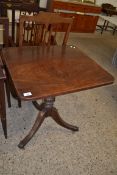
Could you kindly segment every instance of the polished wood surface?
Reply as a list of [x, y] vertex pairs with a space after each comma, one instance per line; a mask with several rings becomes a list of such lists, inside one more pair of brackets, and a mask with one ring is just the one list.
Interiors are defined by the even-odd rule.
[[[79, 91], [96, 87], [101, 86], [112, 83], [114, 81], [113, 77], [98, 65], [94, 61], [84, 54], [78, 49], [72, 48], [69, 46], [64, 47], [56, 46], [44, 47], [40, 46], [36, 47], [29, 46], [27, 47], [9, 48], [5, 48], [2, 52], [2, 58], [9, 72], [11, 78], [15, 87], [17, 93], [20, 99], [25, 100], [34, 100], [43, 98], [51, 96], [55, 96]], [[24, 93], [28, 92], [31, 92], [32, 95], [24, 97]]]
[[[81, 3], [73, 1], [72, 3], [72, 1], [54, 0], [52, 2], [52, 11], [54, 11], [59, 12], [62, 16], [67, 17], [73, 17], [73, 22], [71, 30], [73, 32], [91, 33], [95, 32], [97, 22], [99, 17], [98, 17], [101, 12], [101, 7], [94, 5], [86, 3]], [[62, 29], [61, 30], [62, 32]]]

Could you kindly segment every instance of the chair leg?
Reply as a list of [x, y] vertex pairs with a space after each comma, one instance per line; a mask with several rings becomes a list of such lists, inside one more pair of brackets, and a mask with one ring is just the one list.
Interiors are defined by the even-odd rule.
[[3, 118], [1, 118], [1, 121], [4, 134], [4, 135], [7, 140], [7, 127], [6, 116]]
[[6, 115], [6, 111], [5, 96], [4, 85], [4, 81], [1, 81], [0, 84], [0, 116], [3, 130], [5, 138], [7, 138], [7, 128]]
[[11, 102], [10, 93], [9, 86], [7, 80], [5, 80], [5, 88], [6, 86], [5, 90], [6, 88], [6, 93], [7, 99], [8, 107], [11, 107]]
[[18, 99], [18, 107], [21, 108], [21, 101], [22, 100]]

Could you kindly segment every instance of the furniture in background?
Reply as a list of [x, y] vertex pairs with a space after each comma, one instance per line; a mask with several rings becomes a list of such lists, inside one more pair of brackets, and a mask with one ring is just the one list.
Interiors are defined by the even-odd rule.
[[[99, 17], [98, 17], [101, 12], [101, 7], [97, 6], [93, 4], [87, 3], [80, 3], [76, 1], [69, 1], [57, 0], [53, 0], [51, 9], [52, 11], [60, 13], [62, 16], [67, 17], [73, 17], [73, 22], [71, 30], [71, 32], [78, 32], [91, 33], [95, 32], [96, 27], [97, 23]], [[61, 30], [62, 32], [62, 29]]]
[[[113, 36], [115, 34], [117, 21], [116, 18], [117, 18], [116, 14], [117, 16], [117, 12], [116, 7], [115, 7], [111, 4], [107, 3], [103, 3], [102, 6], [102, 15], [100, 15], [100, 18], [104, 20], [104, 21], [103, 25], [97, 25], [100, 29], [101, 27], [101, 35], [105, 29], [105, 32], [108, 28], [112, 29], [113, 33]], [[113, 18], [110, 18], [111, 17]], [[112, 25], [109, 25], [110, 24]]]
[[[0, 116], [0, 117], [4, 133], [5, 138], [7, 138], [7, 128], [6, 113], [6, 109], [5, 94], [5, 86], [6, 88], [6, 92], [8, 104], [9, 108], [11, 105], [11, 104], [9, 100], [10, 96], [9, 88], [6, 80], [5, 68], [0, 58]], [[0, 23], [1, 27], [3, 30], [3, 42], [0, 47], [0, 56], [1, 58], [1, 51], [3, 47], [6, 48], [4, 47], [8, 47], [10, 42], [11, 42], [11, 38], [9, 36], [9, 21], [7, 17], [0, 17]]]
[[[105, 29], [106, 31], [108, 27], [111, 27], [113, 34], [114, 35], [117, 28], [117, 16], [108, 16], [100, 15], [99, 17], [104, 20], [104, 22], [101, 28], [101, 35]], [[109, 22], [111, 25], [112, 26], [108, 26]]]
[[[4, 72], [4, 67], [2, 62], [0, 58], [0, 117], [2, 125], [2, 126], [4, 133], [5, 138], [7, 138], [7, 129], [6, 114], [6, 109], [5, 105], [6, 107], [5, 98], [5, 92], [4, 85], [6, 80], [6, 76]], [[8, 45], [8, 41], [9, 43], [8, 39], [9, 23], [8, 18], [6, 17], [0, 17], [0, 25], [2, 26], [3, 32], [3, 44], [1, 44], [0, 49], [0, 57], [1, 55], [1, 51], [2, 47], [7, 47]]]
[[6, 114], [6, 109], [5, 98], [5, 94], [4, 83], [6, 79], [6, 77], [4, 73], [3, 72], [3, 66], [2, 68], [3, 65], [0, 59], [0, 117], [2, 125], [2, 126], [4, 133], [5, 138], [7, 138], [7, 129]]
[[[1, 44], [0, 51], [0, 55], [1, 57], [1, 52], [2, 48], [6, 47], [10, 47], [15, 45], [14, 44], [11, 37], [9, 35], [9, 19], [6, 17], [0, 17], [0, 24], [2, 28], [3, 34], [3, 43]], [[10, 94], [9, 87], [7, 83], [7, 80], [5, 79], [6, 93], [7, 97], [8, 107], [11, 107]], [[4, 69], [6, 68], [2, 66], [2, 69]]]
[[47, 6], [45, 7], [40, 7], [40, 0], [0, 0], [0, 16], [3, 17], [8, 17], [7, 12], [9, 10], [13, 11], [12, 12], [12, 38], [14, 42], [15, 40], [15, 20], [16, 12], [19, 11], [25, 13], [38, 13], [40, 11], [50, 11], [51, 3], [52, 3], [51, 1], [53, 0], [47, 0]]
[[[40, 46], [28, 46], [20, 47], [6, 48], [2, 50], [2, 59], [5, 65], [8, 72], [9, 72], [8, 76], [10, 76], [13, 84], [16, 90], [18, 96], [20, 100], [27, 101], [33, 101], [34, 106], [39, 110], [39, 113], [32, 128], [28, 134], [19, 144], [19, 148], [24, 148], [24, 147], [34, 135], [41, 125], [46, 117], [51, 116], [53, 120], [62, 126], [73, 131], [78, 131], [78, 127], [70, 125], [64, 121], [60, 116], [57, 110], [54, 106], [55, 97], [61, 95], [67, 94], [97, 87], [113, 83], [114, 79], [109, 73], [102, 68], [95, 62], [89, 58], [86, 54], [82, 53], [78, 48], [76, 49], [72, 47], [68, 46], [48, 46], [42, 45]], [[35, 103], [37, 99], [43, 99], [42, 104]]]
[[10, 10], [12, 11], [12, 38], [14, 42], [15, 40], [15, 16], [17, 11], [23, 12], [24, 13], [28, 12], [29, 14], [32, 13], [37, 13], [41, 10], [45, 10], [44, 8], [40, 8], [38, 3], [30, 1], [29, 2], [21, 1], [15, 0], [17, 1], [11, 0], [13, 1], [1, 1], [0, 3], [0, 7], [1, 15], [2, 17], [7, 16], [7, 11]]
[[108, 16], [117, 15], [116, 7], [115, 7], [111, 4], [107, 3], [103, 3], [102, 6], [102, 12]]
[[28, 45], [38, 45], [42, 44], [49, 45], [53, 44], [52, 45], [56, 44], [57, 38], [57, 32], [62, 24], [64, 24], [65, 29], [63, 34], [64, 34], [62, 45], [66, 45], [71, 28], [73, 20], [72, 18], [65, 18], [56, 13], [46, 12], [40, 12], [40, 13], [34, 16], [21, 16], [19, 22], [19, 46]]
[[9, 44], [9, 21], [7, 17], [0, 17], [0, 25], [2, 26], [3, 32], [3, 43], [1, 47], [6, 46], [10, 45]]

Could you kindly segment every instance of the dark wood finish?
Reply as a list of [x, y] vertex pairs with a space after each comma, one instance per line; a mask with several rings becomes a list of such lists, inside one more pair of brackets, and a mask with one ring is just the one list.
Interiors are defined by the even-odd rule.
[[47, 0], [47, 7], [44, 8], [39, 6], [40, 2], [40, 0], [0, 0], [0, 16], [5, 17], [7, 17], [7, 11], [8, 9], [12, 10], [12, 38], [14, 42], [15, 40], [15, 13], [16, 11], [20, 11], [21, 14], [23, 11], [24, 15], [26, 12], [30, 14], [31, 12], [35, 13], [39, 13], [39, 11], [50, 11], [51, 6], [52, 2], [52, 0]]
[[7, 125], [6, 116], [6, 112], [5, 97], [4, 82], [6, 78], [6, 77], [3, 72], [2, 65], [3, 67], [1, 60], [0, 61], [0, 117], [2, 125], [2, 126], [4, 133], [5, 138], [7, 138]]
[[[78, 32], [93, 33], [95, 31], [97, 22], [99, 17], [98, 16], [101, 12], [101, 8], [95, 5], [90, 4], [86, 3], [82, 3], [74, 2], [67, 1], [67, 2], [59, 0], [53, 0], [52, 6], [51, 10], [53, 11], [57, 11], [57, 12], [61, 13], [62, 16], [71, 17], [74, 19], [71, 31], [74, 32]], [[67, 12], [63, 12], [66, 10], [68, 10]], [[63, 10], [62, 12], [60, 11]], [[83, 14], [80, 14], [81, 13]]]
[[[31, 100], [44, 98], [49, 96], [54, 95], [54, 96], [72, 92], [79, 91], [99, 86], [114, 82], [112, 76], [105, 71], [98, 65], [84, 54], [78, 49], [77, 50], [69, 47], [64, 47], [56, 46], [46, 47], [48, 46], [43, 47], [39, 46], [37, 47], [27, 46], [29, 47], [10, 48], [6, 48], [2, 51], [3, 55], [3, 59], [9, 71], [11, 77], [16, 89], [18, 95], [20, 99], [25, 100]], [[29, 92], [30, 90], [33, 95], [32, 96], [24, 97], [22, 93]]]
[[[0, 17], [0, 25], [2, 25], [3, 29], [3, 43], [1, 47], [2, 50], [2, 47], [8, 47], [10, 42], [11, 42], [11, 37], [9, 35], [9, 21], [7, 17]], [[10, 108], [11, 106], [10, 93], [7, 81], [7, 78], [5, 81], [6, 88], [6, 92], [8, 105]], [[1, 49], [0, 51], [0, 56], [1, 54]], [[2, 68], [4, 68], [3, 66]]]
[[7, 11], [8, 9], [12, 10], [12, 38], [14, 42], [15, 40], [15, 15], [16, 11], [19, 11], [24, 13], [26, 12], [30, 14], [31, 12], [36, 13], [38, 13], [41, 8], [39, 8], [39, 4], [30, 2], [27, 2], [23, 1], [25, 2], [19, 1], [15, 1], [17, 2], [11, 1], [2, 1], [1, 3], [0, 1], [1, 12], [1, 16], [7, 16]]
[[[95, 32], [96, 27], [97, 23], [99, 17], [98, 16], [84, 15], [79, 14], [63, 13], [62, 11], [61, 16], [66, 17], [72, 17], [73, 19], [73, 24], [71, 28], [71, 32], [75, 32], [78, 33], [76, 32], [85, 33], [91, 33]], [[63, 31], [63, 28], [60, 30]]]
[[53, 0], [47, 0], [47, 11], [50, 12], [52, 11], [52, 6]]
[[62, 9], [60, 10], [64, 9], [62, 10], [67, 10], [79, 12], [90, 13], [99, 13], [101, 12], [101, 8], [98, 6], [86, 3], [82, 3], [66, 1], [58, 0], [53, 0], [52, 9]]
[[115, 7], [111, 4], [107, 3], [103, 3], [102, 6], [102, 12], [106, 14], [108, 16], [117, 15], [116, 7]]
[[56, 123], [63, 127], [73, 131], [78, 131], [78, 127], [76, 126], [71, 125], [65, 122], [60, 116], [56, 108], [52, 106], [54, 105], [53, 104], [55, 100], [55, 98], [53, 97], [49, 97], [43, 100], [45, 101], [40, 105], [38, 105], [38, 109], [40, 110], [39, 114], [38, 114], [35, 122], [32, 128], [28, 134], [18, 145], [18, 147], [22, 149], [23, 147], [24, 149], [24, 147], [34, 135], [40, 127], [43, 122], [45, 118], [50, 116]]
[[110, 16], [117, 15], [117, 11], [115, 7], [115, 9], [106, 8], [105, 10], [105, 14], [106, 12], [107, 16]]
[[3, 27], [3, 44], [6, 48], [9, 44], [9, 21], [7, 17], [0, 17], [0, 25], [4, 26]]
[[[75, 126], [70, 125], [62, 120], [59, 115], [57, 111], [53, 106], [54, 101], [54, 97], [59, 95], [71, 93], [106, 85], [113, 83], [114, 79], [109, 73], [102, 68], [95, 62], [86, 55], [81, 52], [78, 48], [76, 49], [72, 48], [69, 46], [62, 46], [64, 47], [58, 46], [27, 46], [29, 47], [7, 48], [2, 51], [2, 59], [9, 73], [10, 78], [11, 78], [17, 93], [18, 97], [22, 100], [28, 101], [32, 100], [35, 107], [40, 110], [34, 125], [28, 135], [20, 142], [19, 147], [22, 148], [26, 145], [41, 125], [45, 118], [45, 117], [50, 116], [59, 124], [62, 126], [75, 131], [79, 129]], [[34, 101], [38, 99], [44, 99], [44, 102], [40, 106]], [[27, 96], [23, 95], [28, 92], [30, 94]]]
[[13, 1], [15, 0], [3, 0], [1, 1], [0, 2], [0, 10], [1, 14], [0, 14], [2, 17], [6, 17], [7, 15], [7, 11], [8, 9], [13, 10], [26, 11], [30, 13], [33, 12], [38, 12], [39, 8], [39, 2], [33, 1], [19, 0]]

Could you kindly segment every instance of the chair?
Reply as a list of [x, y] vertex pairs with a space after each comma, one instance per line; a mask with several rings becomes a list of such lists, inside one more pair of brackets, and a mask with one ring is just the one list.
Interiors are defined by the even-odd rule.
[[[9, 36], [9, 19], [6, 17], [0, 17], [0, 25], [2, 26], [3, 30], [3, 44], [1, 45], [1, 49], [4, 47], [11, 47], [15, 46], [11, 36]], [[9, 85], [10, 80], [7, 80], [11, 78], [8, 76], [8, 74], [7, 69], [6, 69], [5, 65], [1, 67], [5, 70], [4, 71], [6, 77], [5, 81], [6, 93], [7, 97], [8, 107], [12, 107], [11, 106], [10, 91], [15, 98], [16, 96], [16, 95], [13, 90], [12, 85], [12, 83]], [[1, 51], [0, 53], [1, 55]]]
[[[9, 35], [9, 19], [6, 17], [0, 17], [0, 25], [2, 26], [3, 30], [3, 44], [1, 45], [1, 49], [4, 47], [8, 47], [8, 46], [12, 45], [12, 40], [10, 36]], [[11, 104], [10, 97], [10, 93], [7, 80], [6, 78], [5, 82], [6, 88], [6, 92], [8, 105], [10, 108]], [[4, 69], [6, 68], [2, 66], [3, 70]], [[1, 51], [0, 53], [1, 55]]]
[[3, 71], [2, 67], [3, 65], [1, 59], [0, 61], [0, 117], [2, 125], [2, 126], [4, 133], [5, 138], [7, 138], [7, 129], [6, 114], [6, 110], [5, 99], [5, 95], [4, 84], [6, 77]]
[[[35, 46], [43, 44], [44, 45], [53, 45], [57, 44], [57, 34], [60, 30], [61, 26], [62, 27], [64, 31], [63, 34], [63, 38], [62, 45], [66, 45], [73, 20], [72, 18], [65, 18], [56, 13], [46, 12], [40, 12], [39, 14], [32, 16], [30, 16], [22, 15], [19, 20], [19, 29], [17, 34], [18, 34], [19, 41], [18, 42], [18, 46], [28, 46], [30, 45]], [[18, 106], [21, 107], [21, 103], [18, 99]]]
[[[3, 129], [5, 138], [7, 138], [7, 128], [6, 113], [5, 97], [4, 82], [5, 84], [6, 88], [6, 92], [8, 103], [8, 105], [10, 108], [11, 104], [9, 100], [10, 96], [10, 92], [9, 90], [5, 72], [4, 73], [4, 68], [1, 58], [0, 59], [0, 116]], [[9, 38], [10, 40], [9, 33], [9, 21], [7, 17], [0, 17], [0, 24], [3, 30], [3, 43], [0, 48], [1, 49], [4, 47], [8, 47], [9, 43]], [[0, 51], [0, 58], [1, 56], [1, 50]]]
[[44, 44], [49, 45], [56, 44], [57, 36], [57, 32], [59, 32], [61, 27], [63, 28], [64, 32], [63, 42], [62, 45], [66, 45], [71, 27], [73, 19], [71, 18], [65, 18], [56, 13], [44, 12], [40, 12], [40, 13], [34, 16], [22, 16], [21, 15], [19, 25], [20, 23], [19, 30], [19, 46], [26, 45], [37, 45]]

